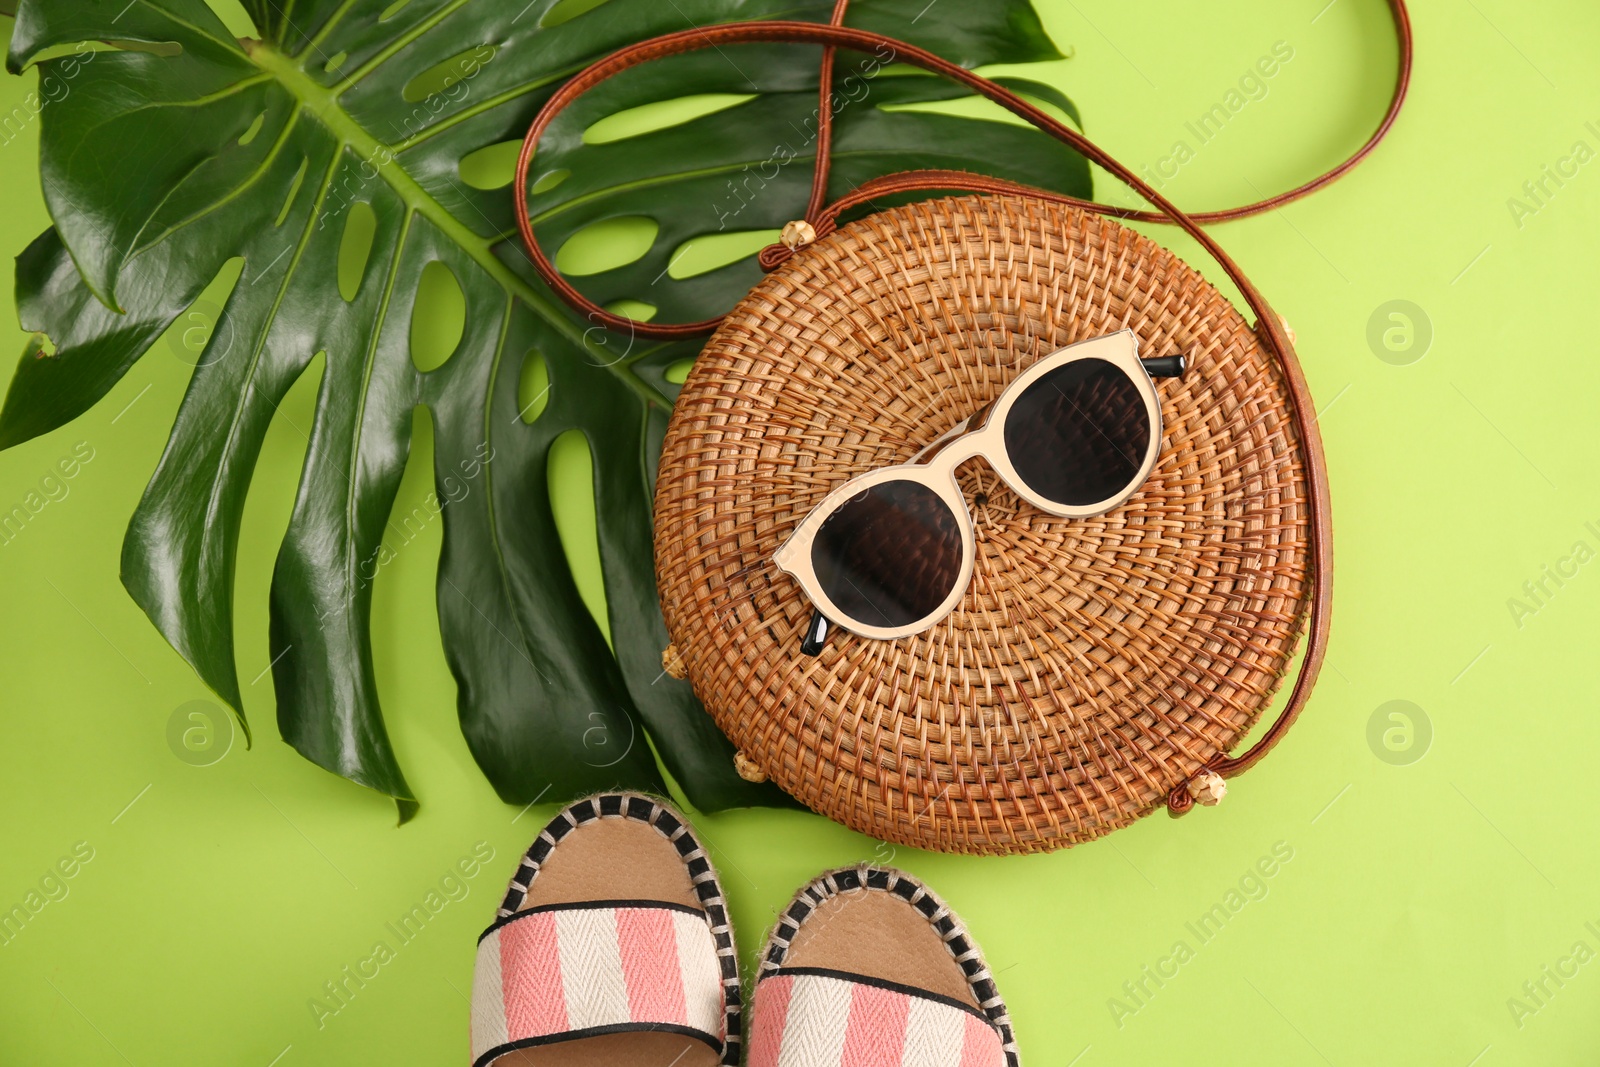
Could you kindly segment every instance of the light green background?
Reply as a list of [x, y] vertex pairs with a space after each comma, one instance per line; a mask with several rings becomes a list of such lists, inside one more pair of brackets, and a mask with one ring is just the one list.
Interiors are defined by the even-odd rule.
[[[1600, 963], [1572, 958], [1575, 942], [1600, 952], [1595, 826], [1600, 562], [1562, 564], [1577, 541], [1600, 550], [1594, 320], [1600, 163], [1587, 163], [1518, 222], [1507, 202], [1583, 142], [1600, 151], [1600, 11], [1589, 1], [1418, 0], [1418, 58], [1411, 100], [1390, 141], [1357, 172], [1309, 200], [1217, 232], [1297, 331], [1331, 464], [1339, 580], [1329, 666], [1304, 720], [1272, 758], [1237, 783], [1225, 804], [1175, 823], [1161, 815], [1093, 844], [1048, 856], [972, 860], [891, 848], [804, 813], [751, 811], [697, 819], [723, 871], [746, 960], [795, 886], [826, 865], [888, 859], [929, 880], [968, 920], [1012, 1005], [1025, 1058], [1035, 1065], [1228, 1064], [1594, 1064], [1600, 1057]], [[404, 548], [378, 581], [374, 617], [379, 680], [395, 747], [424, 804], [418, 820], [396, 829], [392, 804], [307, 764], [276, 737], [267, 648], [267, 587], [305, 446], [312, 392], [297, 388], [270, 433], [246, 512], [236, 602], [242, 680], [257, 742], [203, 768], [175, 759], [164, 732], [178, 706], [210, 696], [124, 594], [117, 579], [120, 536], [160, 451], [189, 370], [165, 340], [95, 409], [62, 431], [0, 455], [0, 511], [20, 501], [81, 441], [94, 456], [1, 552], [0, 909], [19, 902], [80, 841], [94, 856], [0, 953], [0, 1064], [464, 1064], [472, 947], [518, 854], [551, 811], [503, 806], [476, 770], [455, 724], [454, 689], [439, 647], [433, 592], [438, 523]], [[1215, 208], [1288, 187], [1344, 157], [1367, 133], [1387, 100], [1394, 50], [1381, 0], [1258, 0], [1229, 4], [1039, 0], [1049, 29], [1071, 58], [1041, 70], [1080, 104], [1089, 134], [1132, 165], [1155, 164], [1203, 113], [1280, 40], [1294, 56], [1165, 187], [1181, 205]], [[481, 840], [496, 858], [335, 1015], [318, 1022], [308, 1002], [359, 960]], [[0, 145], [5, 261], [47, 224], [36, 177], [37, 121]], [[1432, 345], [1418, 362], [1392, 366], [1368, 347], [1369, 318], [1395, 299], [1414, 301], [1431, 324]], [[1395, 766], [1368, 746], [1368, 720], [1388, 700], [1414, 701], [1433, 728], [1425, 759]], [[1291, 858], [1205, 943], [1189, 928], [1276, 847]], [[1519, 622], [1507, 604], [1549, 567], [1576, 571]], [[1194, 956], [1137, 1002], [1124, 990], [1183, 940]], [[413, 456], [397, 508], [408, 511], [429, 489], [426, 437]], [[3, 114], [34, 82], [0, 79]]]

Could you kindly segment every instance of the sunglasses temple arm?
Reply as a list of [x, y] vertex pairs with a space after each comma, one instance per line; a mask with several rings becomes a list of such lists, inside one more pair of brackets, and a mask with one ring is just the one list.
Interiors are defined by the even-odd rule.
[[830, 623], [820, 610], [814, 610], [813, 614], [800, 647], [803, 654], [813, 657], [819, 655], [826, 641], [830, 628]]
[[1178, 378], [1183, 376], [1187, 369], [1187, 360], [1183, 354], [1163, 357], [1142, 358], [1141, 362], [1149, 376], [1156, 378]]

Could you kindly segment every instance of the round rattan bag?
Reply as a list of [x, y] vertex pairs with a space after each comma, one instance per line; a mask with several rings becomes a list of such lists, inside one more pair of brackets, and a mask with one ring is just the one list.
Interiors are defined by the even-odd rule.
[[[1303, 473], [1281, 376], [1259, 339], [1227, 300], [1190, 267], [1135, 231], [1072, 207], [1013, 197], [962, 197], [901, 206], [847, 226], [787, 259], [722, 322], [687, 378], [665, 438], [655, 500], [657, 579], [674, 650], [702, 702], [751, 765], [814, 810], [872, 836], [935, 850], [997, 852], [1050, 848], [1090, 838], [1139, 818], [1240, 738], [1267, 705], [1290, 656], [1306, 591], [1307, 533]], [[832, 488], [863, 471], [903, 461], [989, 401], [1036, 359], [1065, 345], [1125, 328], [1138, 335], [1141, 354], [1185, 354], [1186, 377], [1160, 383], [1165, 440], [1154, 473], [1133, 499], [1098, 519], [1055, 519], [1025, 504], [977, 458], [959, 471], [977, 534], [975, 577], [957, 609], [928, 632], [891, 642], [834, 632], [819, 657], [798, 650], [813, 606], [771, 559], [791, 530]]]
[[[1326, 477], [1313, 408], [1287, 329], [1259, 291], [1196, 220], [1242, 217], [1304, 195], [1348, 170], [1383, 137], [1405, 96], [1411, 44], [1402, 2], [1391, 0], [1402, 45], [1396, 92], [1381, 127], [1354, 157], [1308, 184], [1255, 204], [1192, 219], [1085, 137], [999, 85], [907, 43], [839, 24], [845, 5], [836, 5], [833, 25], [762, 20], [689, 30], [631, 45], [586, 68], [550, 97], [527, 132], [513, 185], [519, 228], [535, 271], [593, 323], [669, 340], [716, 328], [678, 396], [661, 455], [654, 508], [657, 581], [670, 640], [663, 666], [686, 678], [735, 747], [739, 774], [772, 780], [813, 809], [872, 836], [929, 849], [981, 853], [1044, 850], [1099, 836], [1164, 805], [1176, 815], [1222, 798], [1225, 780], [1249, 768], [1275, 746], [1308, 700], [1327, 641], [1332, 563]], [[759, 259], [769, 274], [721, 321], [643, 324], [597, 306], [565, 280], [540, 247], [526, 208], [527, 171], [540, 137], [556, 114], [601, 80], [664, 55], [754, 41], [822, 45], [824, 53], [811, 205]], [[926, 631], [886, 641], [835, 630], [815, 656], [802, 649], [814, 606], [772, 556], [820, 501], [849, 478], [906, 460], [986, 405], [1036, 361], [1071, 343], [1130, 329], [1143, 357], [1184, 356], [1188, 372], [1158, 384], [1164, 433], [1154, 471], [1130, 499], [1096, 519], [1053, 518], [1022, 501], [979, 456], [957, 470], [977, 542], [973, 575], [956, 608]], [[1157, 212], [1129, 211], [961, 171], [908, 171], [868, 180], [827, 206], [829, 73], [835, 47], [884, 54], [966, 85], [1060, 140], [1141, 194]], [[1222, 267], [1256, 317], [1254, 327], [1191, 266], [1104, 214], [1173, 222]], [[1295, 685], [1272, 724], [1246, 751], [1232, 752], [1272, 699], [1302, 630], [1310, 635]], [[882, 197], [929, 190], [983, 193], [904, 205], [837, 227], [842, 214]]]

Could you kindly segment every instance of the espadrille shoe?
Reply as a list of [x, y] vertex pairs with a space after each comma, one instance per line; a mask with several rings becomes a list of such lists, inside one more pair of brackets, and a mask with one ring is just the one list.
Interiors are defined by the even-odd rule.
[[653, 798], [632, 794], [603, 794], [569, 805], [545, 827], [522, 860], [495, 921], [480, 939], [473, 985], [471, 1041], [473, 1067], [713, 1067], [739, 1064], [741, 1005], [736, 952], [721, 888], [704, 849], [681, 816]]
[[950, 909], [917, 879], [894, 869], [860, 866], [825, 873], [800, 891], [779, 919], [763, 953], [753, 999], [749, 1067], [1018, 1067], [1019, 1060], [1009, 1016], [980, 953]]

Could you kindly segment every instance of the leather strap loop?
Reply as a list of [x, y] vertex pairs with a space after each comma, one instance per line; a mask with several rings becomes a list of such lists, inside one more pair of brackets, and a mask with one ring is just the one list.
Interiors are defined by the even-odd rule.
[[[764, 42], [810, 43], [823, 45], [816, 160], [805, 220], [819, 222], [828, 179], [831, 138], [831, 74], [836, 47], [868, 52], [884, 45], [911, 64], [962, 83], [1080, 151], [1087, 141], [1072, 130], [1066, 139], [1055, 131], [1061, 126], [1006, 89], [944, 59], [891, 37], [842, 27], [849, 0], [836, 0], [830, 24], [759, 20], [693, 29], [656, 37], [622, 49], [582, 70], [545, 103], [528, 130], [518, 159], [513, 189], [519, 231], [535, 270], [557, 295], [593, 323], [630, 334], [658, 339], [683, 339], [712, 331], [722, 317], [680, 324], [646, 322], [617, 315], [591, 302], [557, 271], [538, 243], [527, 210], [527, 172], [538, 141], [556, 115], [580, 95], [619, 72], [658, 58], [728, 44]], [[1398, 45], [1396, 82], [1386, 113], [1366, 142], [1343, 162], [1306, 183], [1269, 198], [1228, 209], [1195, 213], [1187, 217], [1198, 223], [1228, 221], [1258, 214], [1290, 203], [1337, 180], [1369, 155], [1388, 133], [1397, 118], [1407, 94], [1413, 62], [1413, 38], [1405, 0], [1387, 0], [1395, 27]], [[1178, 220], [1165, 210], [1148, 211], [1074, 198], [1059, 198], [1063, 202], [1112, 217], [1133, 221], [1173, 223]], [[998, 179], [985, 179], [997, 184], [991, 191], [1060, 197]], [[1143, 196], [1148, 186], [1124, 170], [1112, 172]], [[897, 191], [940, 190], [951, 186], [898, 184]], [[769, 271], [783, 257], [763, 250], [761, 264]], [[922, 171], [886, 176], [892, 178], [919, 174], [948, 173]], [[1166, 202], [1158, 198], [1149, 201], [1159, 207]]]
[[[1271, 750], [1297, 718], [1310, 695], [1324, 657], [1329, 628], [1332, 568], [1331, 523], [1325, 460], [1312, 399], [1284, 324], [1257, 288], [1199, 223], [1240, 218], [1281, 206], [1334, 181], [1362, 160], [1390, 130], [1405, 97], [1412, 63], [1412, 37], [1404, 0], [1388, 0], [1400, 45], [1397, 85], [1383, 120], [1369, 140], [1345, 162], [1306, 184], [1268, 199], [1224, 211], [1186, 214], [1090, 140], [1005, 88], [925, 50], [880, 34], [841, 25], [847, 0], [836, 0], [832, 23], [756, 21], [705, 27], [657, 37], [622, 49], [578, 73], [547, 101], [526, 133], [513, 184], [518, 227], [533, 266], [552, 290], [595, 323], [653, 338], [674, 339], [700, 335], [715, 328], [720, 318], [680, 324], [646, 323], [612, 314], [585, 298], [555, 268], [538, 244], [527, 209], [527, 171], [538, 141], [556, 115], [584, 92], [622, 71], [656, 58], [729, 44], [771, 42], [821, 45], [824, 49], [824, 75], [829, 74], [835, 48], [871, 53], [890, 48], [895, 59], [961, 83], [1069, 146], [1141, 195], [1156, 211], [1140, 211], [1075, 198], [998, 179], [956, 171], [909, 171], [870, 180], [819, 213], [817, 206], [825, 194], [828, 140], [819, 123], [819, 152], [807, 217], [820, 237], [833, 229], [841, 212], [884, 195], [909, 191], [952, 190], [1037, 197], [1124, 219], [1169, 222], [1187, 232], [1223, 268], [1257, 317], [1256, 333], [1280, 362], [1296, 430], [1305, 454], [1304, 474], [1312, 585], [1309, 596], [1308, 645], [1300, 673], [1277, 720], [1253, 746], [1237, 757], [1217, 757], [1170, 791], [1165, 802], [1174, 816], [1186, 813], [1195, 804], [1188, 783], [1207, 771], [1229, 778], [1250, 768]], [[760, 264], [769, 270], [793, 251], [777, 244], [762, 251]], [[821, 117], [828, 116], [829, 77], [823, 77]]]

